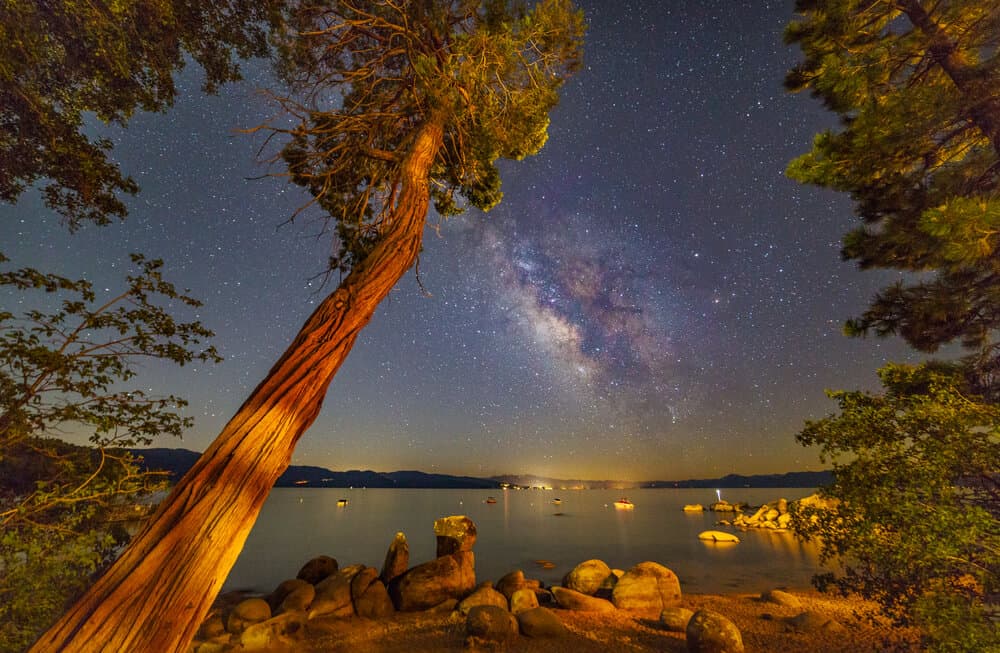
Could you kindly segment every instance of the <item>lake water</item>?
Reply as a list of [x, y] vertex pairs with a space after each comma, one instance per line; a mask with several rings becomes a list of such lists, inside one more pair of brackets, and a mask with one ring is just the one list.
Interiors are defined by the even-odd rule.
[[[272, 491], [223, 589], [251, 589], [267, 593], [284, 579], [292, 578], [307, 560], [318, 555], [332, 555], [342, 566], [359, 563], [381, 569], [387, 547], [398, 530], [408, 537], [411, 566], [435, 557], [434, 519], [447, 515], [467, 515], [479, 529], [475, 551], [477, 581], [494, 580], [517, 568], [549, 585], [556, 583], [579, 562], [598, 557], [614, 568], [625, 569], [641, 561], [656, 561], [673, 570], [679, 577], [683, 591], [693, 593], [757, 592], [776, 587], [808, 589], [811, 576], [819, 570], [816, 547], [800, 543], [792, 534], [757, 530], [739, 532], [740, 544], [706, 543], [696, 538], [701, 531], [716, 528], [715, 521], [730, 516], [722, 513], [683, 513], [682, 506], [691, 503], [708, 504], [716, 500], [715, 489], [662, 489], [632, 490], [628, 495], [635, 510], [617, 510], [612, 506], [622, 491], [604, 490], [566, 491], [518, 490], [324, 489], [279, 488]], [[812, 489], [723, 489], [723, 499], [757, 505], [783, 497], [792, 501], [812, 493]], [[550, 560], [556, 567], [542, 570], [535, 560]], [[494, 496], [498, 503], [486, 504], [487, 496]], [[348, 499], [347, 506], [337, 507], [340, 498]], [[559, 496], [562, 505], [551, 502]]]

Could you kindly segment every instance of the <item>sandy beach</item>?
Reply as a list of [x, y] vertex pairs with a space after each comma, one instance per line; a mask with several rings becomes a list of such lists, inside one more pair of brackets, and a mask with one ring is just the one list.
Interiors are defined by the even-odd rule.
[[[891, 628], [884, 623], [873, 623], [874, 605], [860, 601], [831, 597], [814, 592], [792, 592], [802, 602], [802, 607], [792, 608], [761, 601], [757, 594], [685, 595], [680, 606], [693, 610], [705, 608], [719, 612], [734, 622], [741, 632], [746, 651], [782, 653], [850, 653], [890, 649], [917, 652], [915, 633]], [[446, 614], [402, 613], [383, 621], [359, 619], [317, 619], [309, 622], [295, 644], [274, 651], [302, 651], [308, 653], [347, 651], [354, 653], [399, 653], [417, 651], [464, 651], [465, 617], [455, 611]], [[600, 614], [553, 609], [570, 633], [561, 639], [532, 639], [520, 636], [501, 649], [515, 653], [687, 652], [684, 634], [666, 631], [654, 616], [620, 611]], [[814, 611], [836, 620], [843, 629], [822, 628], [806, 632], [796, 632], [786, 620], [805, 610]]]

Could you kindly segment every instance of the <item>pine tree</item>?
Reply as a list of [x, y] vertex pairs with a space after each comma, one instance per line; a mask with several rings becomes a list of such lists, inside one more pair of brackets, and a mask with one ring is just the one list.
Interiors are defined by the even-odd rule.
[[997, 332], [1000, 322], [1000, 55], [1000, 3], [995, 0], [951, 0], [933, 3], [916, 0], [798, 0], [796, 7], [802, 18], [787, 27], [786, 40], [801, 47], [805, 58], [786, 78], [790, 90], [808, 89], [841, 118], [841, 128], [817, 135], [812, 151], [794, 160], [787, 171], [794, 179], [850, 193], [863, 225], [845, 236], [843, 255], [864, 268], [885, 268], [917, 273], [880, 292], [860, 317], [847, 323], [849, 334], [899, 335], [918, 350], [929, 352], [954, 341], [971, 350], [970, 361], [982, 388], [998, 392], [1000, 365]]

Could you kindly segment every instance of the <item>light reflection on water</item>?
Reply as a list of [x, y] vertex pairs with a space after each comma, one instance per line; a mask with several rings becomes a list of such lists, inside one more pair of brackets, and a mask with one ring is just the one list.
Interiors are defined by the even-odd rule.
[[[707, 505], [716, 499], [713, 489], [655, 489], [630, 491], [635, 510], [616, 510], [611, 504], [622, 495], [620, 490], [561, 491], [374, 489], [315, 489], [283, 488], [273, 490], [224, 588], [268, 591], [297, 572], [308, 559], [321, 554], [334, 557], [343, 565], [360, 563], [380, 569], [388, 546], [397, 530], [405, 532], [410, 546], [410, 566], [430, 559], [435, 555], [434, 518], [465, 514], [476, 523], [479, 537], [475, 546], [477, 580], [494, 580], [513, 569], [521, 569], [529, 576], [554, 585], [580, 561], [598, 557], [614, 568], [624, 569], [648, 559], [670, 567], [680, 578], [683, 591], [695, 593], [756, 592], [775, 587], [808, 588], [811, 576], [819, 570], [816, 547], [798, 542], [791, 534], [753, 530], [739, 533], [741, 544], [708, 543], [696, 539], [701, 530], [714, 529], [716, 520], [733, 517], [725, 513], [684, 513], [681, 507], [692, 502]], [[813, 493], [811, 489], [724, 489], [724, 499], [758, 505], [782, 497], [791, 500]], [[542, 570], [536, 560], [550, 560], [556, 567]], [[485, 504], [486, 496], [496, 496], [497, 504]], [[340, 498], [348, 499], [347, 506], [337, 507]], [[561, 505], [552, 505], [555, 497], [563, 499]]]

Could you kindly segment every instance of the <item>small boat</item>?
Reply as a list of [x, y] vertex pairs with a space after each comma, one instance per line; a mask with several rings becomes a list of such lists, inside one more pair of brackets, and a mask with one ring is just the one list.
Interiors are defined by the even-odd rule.
[[348, 499], [344, 498], [340, 498], [342, 499], [338, 499], [337, 504], [338, 507], [348, 506]]
[[298, 486], [302, 486], [308, 484], [309, 480], [297, 480], [293, 483]]
[[626, 497], [623, 497], [613, 503], [616, 509], [621, 509], [630, 510], [634, 508], [634, 504]]
[[561, 505], [562, 501], [561, 498], [556, 498], [551, 502], [555, 505]]
[[497, 499], [491, 496], [490, 496], [486, 499], [485, 503], [489, 504], [493, 504], [497, 503]]

